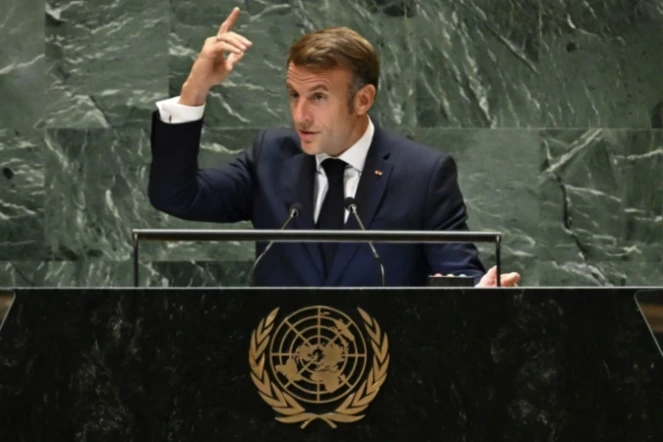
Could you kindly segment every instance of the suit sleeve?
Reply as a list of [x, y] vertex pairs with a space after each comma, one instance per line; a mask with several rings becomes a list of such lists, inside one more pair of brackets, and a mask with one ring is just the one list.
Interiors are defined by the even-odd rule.
[[251, 219], [255, 173], [255, 159], [262, 137], [262, 133], [257, 137], [253, 147], [242, 153], [233, 161], [217, 168], [199, 169], [198, 158], [203, 120], [173, 125], [162, 122], [159, 117], [158, 112], [154, 112], [152, 120], [151, 146], [152, 158], [149, 177], [148, 196], [151, 203], [156, 209], [185, 220], [232, 223]]
[[[458, 184], [457, 167], [454, 159], [450, 156], [443, 156], [437, 161], [430, 179], [426, 201], [425, 216], [426, 230], [468, 231], [466, 207]], [[438, 273], [471, 276], [475, 278], [475, 285], [486, 271], [479, 258], [477, 249], [473, 244], [465, 243], [446, 243], [444, 244], [426, 244], [425, 251], [432, 274]]]

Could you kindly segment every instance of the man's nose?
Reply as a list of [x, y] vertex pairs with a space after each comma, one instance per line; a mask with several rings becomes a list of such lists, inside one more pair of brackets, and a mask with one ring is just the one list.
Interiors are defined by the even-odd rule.
[[296, 122], [301, 124], [308, 123], [310, 119], [309, 116], [308, 108], [306, 104], [305, 100], [299, 100], [294, 106], [293, 113], [293, 117]]

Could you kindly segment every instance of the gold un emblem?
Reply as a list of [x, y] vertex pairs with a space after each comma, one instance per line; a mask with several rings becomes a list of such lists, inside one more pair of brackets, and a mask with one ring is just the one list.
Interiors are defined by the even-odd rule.
[[[251, 377], [263, 400], [279, 414], [275, 419], [284, 423], [301, 423], [301, 429], [316, 419], [321, 419], [333, 428], [337, 427], [336, 423], [349, 423], [358, 421], [364, 417], [364, 411], [375, 398], [386, 377], [389, 361], [387, 334], [381, 331], [379, 324], [362, 309], [358, 308], [368, 340], [364, 338], [363, 330], [347, 315], [339, 310], [325, 306], [312, 306], [295, 311], [274, 327], [279, 308], [274, 309], [267, 317], [262, 319], [252, 334], [249, 353]], [[369, 354], [369, 345], [372, 351], [372, 359]]]

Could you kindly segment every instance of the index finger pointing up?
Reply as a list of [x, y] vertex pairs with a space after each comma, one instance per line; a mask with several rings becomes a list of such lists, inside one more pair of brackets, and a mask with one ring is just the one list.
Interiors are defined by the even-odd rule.
[[240, 9], [237, 7], [235, 7], [224, 22], [221, 25], [219, 29], [219, 34], [224, 33], [230, 31], [233, 27], [240, 13]]

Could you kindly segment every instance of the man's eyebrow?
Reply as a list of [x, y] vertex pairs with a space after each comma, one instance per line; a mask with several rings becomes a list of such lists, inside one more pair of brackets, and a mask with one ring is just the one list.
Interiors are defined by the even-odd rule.
[[[325, 91], [329, 91], [328, 87], [327, 86], [323, 84], [319, 84], [307, 90], [308, 93], [320, 90]], [[286, 82], [286, 87], [288, 90], [296, 92], [294, 88], [291, 84], [287, 83]]]

